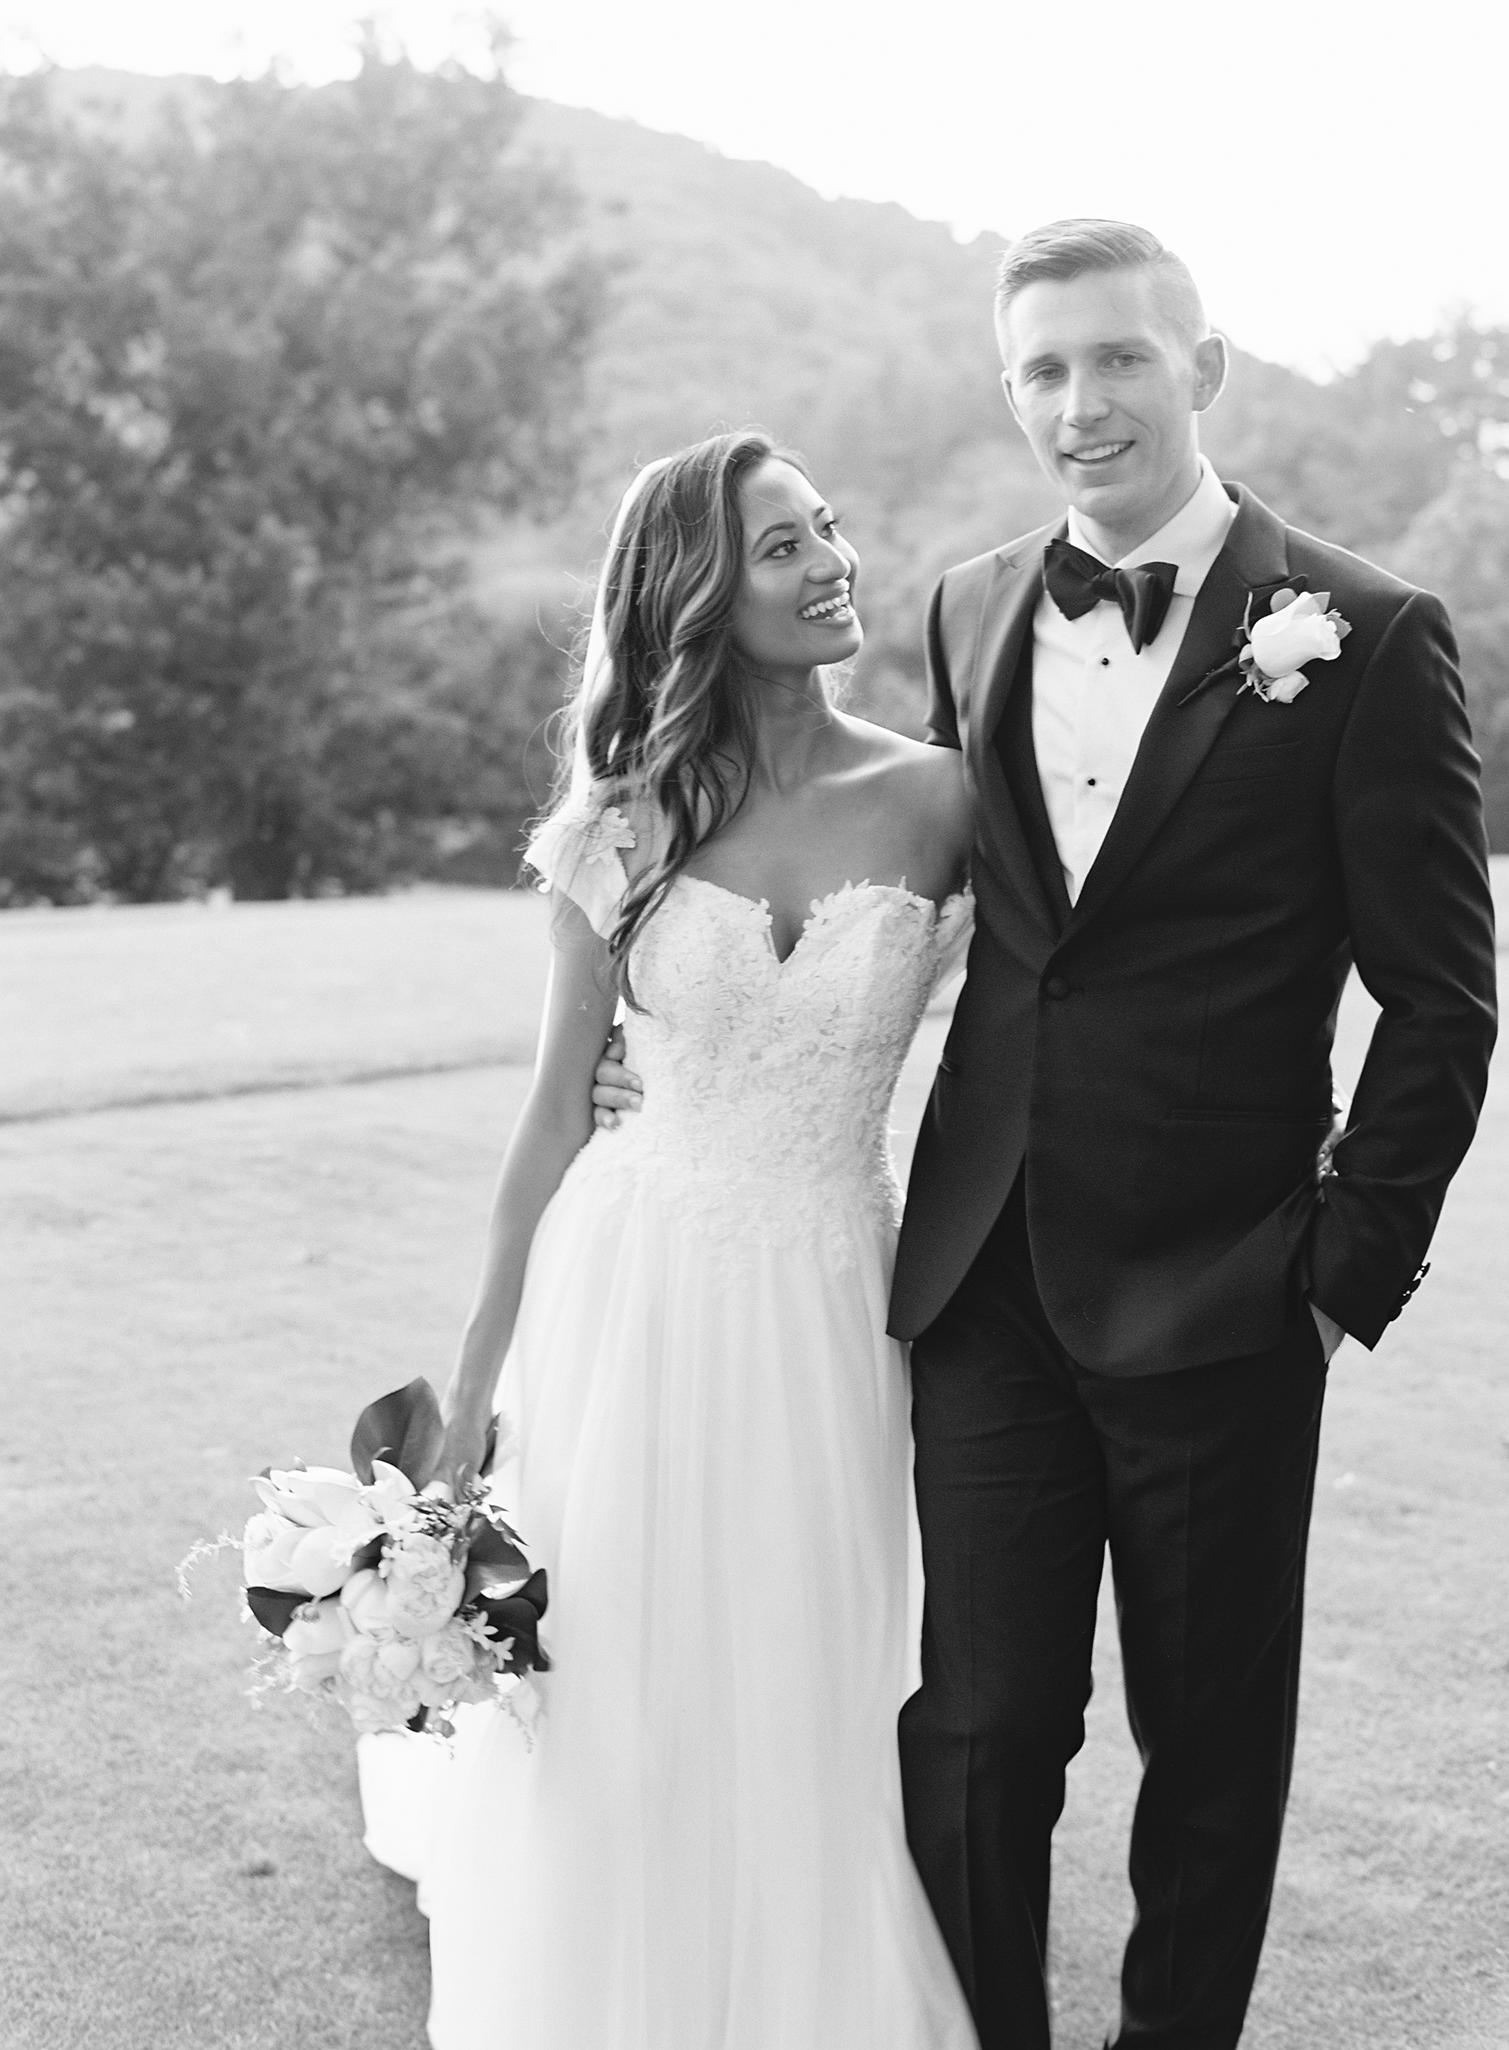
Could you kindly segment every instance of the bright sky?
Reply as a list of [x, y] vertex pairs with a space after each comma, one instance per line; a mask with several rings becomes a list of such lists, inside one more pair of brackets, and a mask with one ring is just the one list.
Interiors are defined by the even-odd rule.
[[[1328, 0], [1236, 7], [1219, 0], [1073, 0], [1028, 7], [1019, 0], [885, 0], [772, 7], [707, 0], [514, 0], [502, 10], [518, 37], [510, 74], [523, 90], [702, 139], [729, 155], [777, 162], [824, 193], [892, 201], [969, 234], [988, 226], [1007, 234], [1064, 213], [1106, 213], [1144, 221], [1192, 263], [1214, 320], [1249, 350], [1316, 370], [1351, 360], [1378, 334], [1419, 332], [1462, 305], [1509, 320], [1509, 215], [1503, 97], [1509, 74], [1509, 10], [1498, 0]], [[3, 60], [24, 63], [28, 22], [58, 62], [226, 75], [284, 56], [296, 76], [322, 80], [349, 69], [352, 18], [375, 11], [404, 35], [418, 62], [475, 47], [477, 10], [420, 0], [364, 8], [331, 0], [0, 0]]]

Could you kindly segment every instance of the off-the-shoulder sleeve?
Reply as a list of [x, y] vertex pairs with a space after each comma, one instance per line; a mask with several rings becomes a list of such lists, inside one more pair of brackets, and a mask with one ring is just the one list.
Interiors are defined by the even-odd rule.
[[525, 850], [525, 861], [541, 878], [543, 887], [560, 890], [581, 908], [595, 931], [605, 937], [611, 930], [628, 881], [620, 851], [636, 845], [634, 832], [619, 809], [590, 802], [568, 803], [541, 823], [534, 831]]

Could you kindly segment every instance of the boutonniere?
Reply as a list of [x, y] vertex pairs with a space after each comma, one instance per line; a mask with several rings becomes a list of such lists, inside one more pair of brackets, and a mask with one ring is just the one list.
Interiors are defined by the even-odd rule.
[[1352, 629], [1338, 611], [1328, 609], [1330, 593], [1299, 593], [1280, 607], [1277, 593], [1267, 617], [1243, 619], [1247, 642], [1238, 655], [1238, 666], [1244, 678], [1241, 691], [1250, 691], [1264, 702], [1290, 704], [1312, 680], [1303, 673], [1304, 663], [1338, 658], [1342, 640]]
[[[1183, 707], [1213, 684], [1237, 674], [1243, 678], [1238, 694], [1248, 689], [1268, 702], [1290, 703], [1310, 680], [1298, 672], [1301, 664], [1310, 659], [1333, 659], [1350, 627], [1338, 614], [1327, 612], [1329, 594], [1310, 594], [1305, 591], [1306, 578], [1301, 574], [1250, 589], [1240, 623], [1231, 638], [1235, 653], [1203, 675], [1178, 702]], [[1299, 636], [1277, 634], [1279, 627], [1299, 620], [1312, 621]], [[1323, 637], [1316, 632], [1316, 622], [1327, 629]]]

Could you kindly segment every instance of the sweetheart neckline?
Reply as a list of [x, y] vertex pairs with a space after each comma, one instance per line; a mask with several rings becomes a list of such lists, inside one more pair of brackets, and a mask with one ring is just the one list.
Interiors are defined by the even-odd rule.
[[776, 951], [770, 900], [764, 897], [757, 899], [709, 879], [689, 874], [682, 870], [675, 881], [698, 886], [743, 905], [760, 918], [771, 958], [778, 969], [788, 965], [826, 912], [839, 900], [866, 893], [895, 896], [925, 908], [932, 913], [935, 929], [952, 906], [968, 899], [968, 889], [950, 893], [941, 905], [929, 896], [901, 884], [875, 883], [867, 878], [857, 882], [847, 881], [824, 895], [814, 898], [789, 951], [783, 956]]

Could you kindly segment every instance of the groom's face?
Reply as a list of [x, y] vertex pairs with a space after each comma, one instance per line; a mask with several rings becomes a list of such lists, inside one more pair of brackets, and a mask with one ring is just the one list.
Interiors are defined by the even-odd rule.
[[1126, 267], [1027, 284], [1008, 305], [999, 328], [1007, 398], [1044, 471], [1102, 540], [1112, 559], [1141, 544], [1183, 505], [1198, 483], [1197, 415], [1217, 396], [1224, 373], [1224, 346], [1217, 336], [1197, 341], [1181, 330], [1176, 313], [1160, 292], [1161, 279], [1148, 267]]

